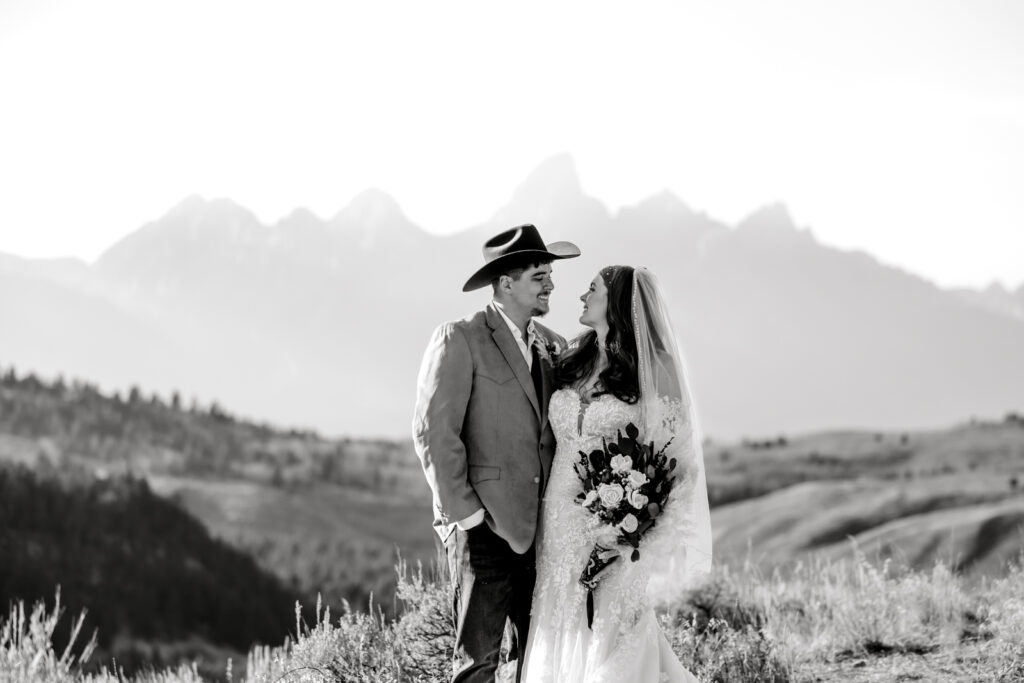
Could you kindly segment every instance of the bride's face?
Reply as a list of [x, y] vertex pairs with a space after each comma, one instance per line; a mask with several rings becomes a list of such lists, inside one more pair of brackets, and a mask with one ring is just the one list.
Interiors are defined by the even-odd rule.
[[591, 282], [589, 288], [580, 298], [584, 305], [582, 314], [579, 319], [579, 323], [593, 328], [607, 325], [607, 288], [602, 277], [599, 273]]

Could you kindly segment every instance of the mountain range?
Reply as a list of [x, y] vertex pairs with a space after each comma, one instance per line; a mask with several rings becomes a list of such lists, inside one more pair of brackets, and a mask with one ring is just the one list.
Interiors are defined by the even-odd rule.
[[489, 236], [518, 223], [534, 222], [548, 241], [569, 239], [581, 246], [583, 257], [557, 263], [549, 324], [567, 336], [580, 332], [578, 296], [601, 267], [613, 263], [644, 265], [656, 272], [666, 289], [687, 360], [706, 433], [717, 440], [844, 427], [914, 429], [962, 422], [973, 416], [998, 416], [1024, 407], [1024, 287], [1013, 293], [999, 287], [979, 292], [942, 289], [916, 275], [883, 264], [864, 252], [839, 250], [820, 243], [809, 229], [796, 225], [784, 205], [766, 206], [732, 227], [691, 208], [667, 191], [614, 213], [582, 190], [570, 156], [547, 160], [527, 178], [489, 221], [448, 236], [434, 236], [414, 225], [390, 196], [380, 190], [366, 190], [335, 216], [325, 220], [302, 208], [270, 226], [231, 200], [191, 197], [108, 248], [93, 265], [72, 259], [32, 260], [0, 255], [0, 364], [49, 376], [64, 374], [88, 378], [108, 388], [143, 387], [221, 403], [239, 414], [339, 435], [407, 436], [420, 357], [435, 325], [473, 313], [487, 303], [489, 291], [462, 294], [460, 285], [482, 262], [480, 247]]

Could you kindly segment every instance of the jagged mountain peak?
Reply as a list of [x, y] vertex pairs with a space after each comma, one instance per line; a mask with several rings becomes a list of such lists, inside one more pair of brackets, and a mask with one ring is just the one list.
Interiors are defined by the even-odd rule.
[[608, 224], [610, 219], [609, 213], [602, 203], [584, 193], [579, 180], [574, 159], [567, 152], [549, 158], [532, 171], [514, 192], [511, 201], [499, 210], [480, 230], [486, 232], [523, 223], [533, 223], [541, 229], [544, 236], [549, 239], [569, 239], [585, 230], [592, 230]]
[[205, 199], [195, 193], [174, 206], [162, 217], [129, 234], [106, 250], [97, 261], [98, 268], [109, 275], [115, 272], [131, 272], [143, 278], [147, 270], [175, 268], [174, 264], [166, 262], [169, 254], [196, 253], [209, 254], [242, 247], [269, 243], [271, 232], [252, 212], [227, 198]]
[[409, 223], [398, 203], [389, 193], [377, 188], [368, 188], [355, 195], [349, 204], [336, 215], [335, 220], [351, 221], [361, 223]]
[[199, 193], [192, 193], [173, 206], [168, 212], [168, 214], [183, 212], [189, 212], [201, 210], [209, 201]]
[[[984, 311], [863, 255], [816, 243], [781, 204], [763, 207], [735, 230], [700, 213], [684, 216], [685, 205], [671, 192], [660, 192], [610, 218], [600, 202], [579, 191], [572, 158], [564, 155], [549, 160], [529, 178], [536, 204], [509, 207], [509, 215], [485, 225], [487, 235], [468, 232], [448, 241], [415, 231], [390, 195], [375, 189], [358, 194], [335, 220], [303, 230], [296, 224], [265, 228], [234, 204], [191, 196], [101, 264], [102, 293], [113, 293], [103, 312], [77, 294], [73, 300], [40, 286], [32, 301], [0, 296], [0, 318], [11, 321], [3, 352], [12, 362], [39, 357], [38, 365], [124, 382], [131, 380], [221, 396], [247, 413], [312, 424], [329, 432], [394, 433], [405, 428], [412, 406], [408, 390], [431, 328], [477, 309], [487, 292], [468, 297], [460, 291], [465, 277], [479, 266], [483, 239], [521, 221], [535, 222], [547, 241], [569, 240], [579, 244], [584, 256], [559, 264], [558, 300], [546, 322], [568, 337], [579, 328], [576, 296], [600, 267], [612, 263], [645, 264], [660, 277], [692, 367], [710, 433], [738, 436], [850, 423], [865, 425], [925, 425], [1021, 408], [1021, 383], [1006, 380], [1024, 376], [1024, 328], [1012, 305]], [[229, 232], [208, 224], [212, 216], [234, 216], [270, 238], [248, 244], [212, 237]], [[122, 309], [169, 336], [163, 346], [136, 330], [143, 323], [119, 322]], [[562, 194], [545, 186], [544, 180], [575, 189]], [[183, 236], [194, 227], [204, 239], [193, 243]], [[313, 217], [300, 209], [289, 218]], [[125, 362], [140, 370], [126, 376]], [[372, 252], [360, 247], [371, 238]]]
[[215, 221], [227, 218], [234, 218], [254, 223], [259, 222], [253, 213], [246, 208], [226, 197], [218, 197], [211, 199], [207, 199], [198, 194], [191, 194], [174, 206], [160, 219], [155, 223], [165, 223], [169, 221], [187, 220], [195, 222], [202, 221]]
[[777, 202], [763, 206], [738, 223], [735, 233], [737, 237], [760, 244], [778, 243], [783, 244], [817, 243], [811, 232], [808, 228], [798, 228], [787, 206], [781, 202]]
[[982, 292], [989, 295], [1004, 296], [1011, 296], [1011, 291], [998, 279], [992, 281]]
[[415, 244], [426, 234], [409, 220], [396, 200], [388, 193], [376, 188], [369, 188], [355, 195], [349, 204], [337, 214], [330, 223], [334, 231], [344, 238], [357, 238], [363, 250], [383, 246], [396, 247], [407, 247]]
[[1024, 285], [1014, 293], [999, 280], [994, 280], [987, 286], [979, 289], [969, 288], [956, 288], [951, 291], [963, 301], [971, 305], [1015, 319], [1024, 320]]
[[796, 231], [796, 226], [787, 206], [779, 201], [759, 208], [740, 222], [737, 227], [738, 230], [778, 233]]
[[696, 214], [685, 202], [669, 189], [666, 188], [628, 208], [646, 214], [657, 214], [677, 217], [682, 216], [689, 217]]
[[163, 217], [146, 225], [126, 239], [131, 239], [138, 235], [173, 237], [185, 237], [189, 242], [222, 241], [249, 241], [260, 232], [266, 230], [254, 213], [232, 200], [224, 197], [206, 199], [196, 193], [189, 196], [170, 209]]
[[280, 234], [276, 236], [280, 239], [313, 233], [325, 232], [326, 222], [310, 210], [304, 207], [299, 207], [294, 209], [286, 216], [278, 221], [273, 228]]
[[289, 214], [279, 221], [279, 223], [294, 223], [299, 222], [303, 223], [318, 222], [324, 222], [318, 216], [309, 209], [304, 207], [297, 207], [290, 212]]
[[532, 196], [539, 194], [551, 194], [560, 196], [581, 194], [582, 190], [575, 161], [569, 153], [561, 153], [546, 160], [530, 173], [515, 191], [515, 196], [525, 195]]

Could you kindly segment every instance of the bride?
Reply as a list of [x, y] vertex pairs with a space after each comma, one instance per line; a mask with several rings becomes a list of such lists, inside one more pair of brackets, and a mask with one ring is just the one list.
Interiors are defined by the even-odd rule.
[[[590, 328], [560, 360], [549, 415], [558, 444], [542, 505], [542, 515], [537, 541], [537, 578], [522, 678], [526, 683], [671, 682], [697, 680], [679, 662], [657, 624], [651, 600], [676, 598], [699, 575], [711, 569], [711, 531], [700, 439], [682, 362], [660, 288], [654, 276], [644, 268], [612, 265], [600, 271], [581, 298], [584, 304], [580, 322]], [[580, 450], [589, 453], [632, 421], [640, 430], [640, 441], [659, 449], [672, 439], [667, 455], [677, 459], [677, 478], [663, 513], [641, 542], [639, 561], [631, 562], [628, 552], [603, 570], [594, 593], [593, 624], [588, 626], [585, 589], [578, 580], [596, 543], [610, 532], [574, 500], [582, 488], [574, 468]]]

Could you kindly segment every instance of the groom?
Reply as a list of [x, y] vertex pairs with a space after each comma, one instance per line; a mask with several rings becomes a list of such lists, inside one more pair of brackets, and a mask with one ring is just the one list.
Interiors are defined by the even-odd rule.
[[491, 286], [494, 298], [485, 309], [460, 321], [442, 324], [433, 334], [421, 364], [413, 426], [414, 444], [433, 494], [435, 526], [445, 546], [454, 592], [455, 647], [452, 683], [494, 681], [505, 623], [510, 620], [520, 649], [517, 681], [521, 672], [535, 577], [534, 544], [540, 502], [556, 446], [546, 409], [553, 389], [552, 350], [565, 348], [565, 339], [532, 319], [548, 313], [553, 260], [577, 257], [581, 251], [568, 241], [545, 245], [534, 225], [524, 225], [505, 231], [484, 243], [484, 265], [466, 281], [463, 292]]

